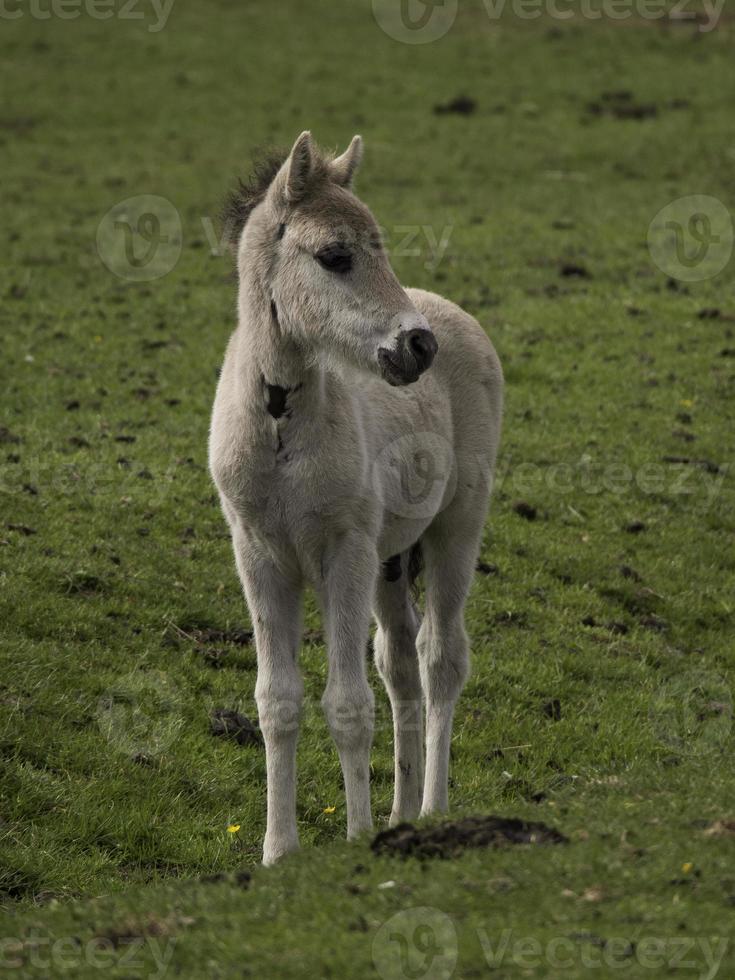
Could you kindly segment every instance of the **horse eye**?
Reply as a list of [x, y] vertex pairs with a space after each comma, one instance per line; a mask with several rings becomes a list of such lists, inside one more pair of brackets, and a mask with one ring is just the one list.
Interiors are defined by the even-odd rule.
[[346, 273], [350, 271], [352, 267], [352, 256], [346, 246], [340, 243], [335, 243], [327, 246], [316, 253], [315, 257], [320, 264], [326, 269], [333, 272]]

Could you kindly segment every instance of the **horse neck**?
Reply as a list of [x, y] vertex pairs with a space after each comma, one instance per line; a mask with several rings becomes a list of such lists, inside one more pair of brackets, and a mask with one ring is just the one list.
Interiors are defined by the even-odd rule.
[[[268, 402], [270, 389], [279, 389], [287, 394], [298, 390], [301, 402], [309, 401], [312, 411], [320, 406], [324, 386], [324, 373], [322, 367], [309, 361], [304, 351], [285, 334], [280, 324], [278, 311], [267, 286], [255, 275], [248, 274], [241, 277], [238, 301], [238, 379], [244, 390], [245, 399], [260, 416]], [[277, 401], [280, 396], [277, 390], [274, 395]]]

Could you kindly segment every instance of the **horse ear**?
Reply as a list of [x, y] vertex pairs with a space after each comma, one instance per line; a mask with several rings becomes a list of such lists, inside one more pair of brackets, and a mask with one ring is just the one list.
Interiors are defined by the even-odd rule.
[[284, 167], [286, 176], [285, 183], [285, 196], [288, 202], [298, 201], [304, 194], [314, 165], [312, 139], [310, 131], [303, 131], [295, 142]]
[[331, 176], [336, 183], [344, 187], [350, 187], [356, 171], [360, 165], [363, 153], [363, 143], [360, 135], [355, 135], [346, 151], [331, 162]]

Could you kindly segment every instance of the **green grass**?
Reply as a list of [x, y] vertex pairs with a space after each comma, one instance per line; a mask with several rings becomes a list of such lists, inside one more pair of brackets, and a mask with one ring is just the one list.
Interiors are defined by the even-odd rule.
[[[485, 976], [482, 929], [494, 945], [513, 930], [496, 976], [709, 975], [703, 942], [730, 936], [735, 918], [734, 837], [706, 833], [711, 822], [734, 817], [732, 703], [735, 570], [733, 262], [702, 283], [672, 281], [652, 262], [645, 238], [654, 215], [676, 198], [704, 193], [733, 209], [733, 30], [727, 8], [716, 32], [653, 21], [489, 21], [480, 4], [464, 3], [448, 35], [423, 47], [399, 44], [379, 30], [366, 2], [232, 3], [175, 4], [165, 29], [150, 33], [147, 20], [2, 20], [0, 348], [0, 755], [0, 897], [3, 902], [0, 963], [18, 977], [99, 973], [94, 951], [110, 948], [108, 976], [155, 976], [153, 938], [172, 953], [169, 968], [181, 976], [373, 976], [403, 976], [381, 925], [402, 909], [429, 907], [447, 914], [457, 934], [457, 977]], [[346, 846], [340, 769], [318, 705], [326, 673], [319, 618], [310, 599], [302, 661], [308, 702], [299, 752], [298, 816], [304, 852], [267, 872], [257, 867], [265, 810], [264, 754], [210, 734], [209, 713], [224, 706], [254, 717], [255, 649], [200, 632], [248, 628], [247, 615], [206, 462], [207, 418], [235, 304], [229, 259], [211, 254], [207, 233], [224, 191], [261, 143], [289, 144], [306, 127], [324, 146], [343, 147], [356, 130], [366, 138], [366, 158], [357, 188], [379, 219], [401, 281], [442, 292], [477, 316], [497, 346], [507, 377], [505, 425], [497, 486], [481, 558], [498, 568], [476, 579], [467, 609], [474, 670], [457, 710], [450, 794], [454, 813], [500, 813], [545, 821], [571, 838], [565, 847], [479, 851], [429, 865], [372, 856], [366, 843]], [[115, 204], [142, 193], [166, 197], [180, 213], [183, 250], [172, 272], [149, 283], [118, 279], [100, 260], [95, 243], [99, 221]], [[388, 704], [373, 672], [378, 705], [371, 787], [378, 826], [390, 812], [392, 768]], [[658, 115], [630, 120], [588, 110], [606, 92], [628, 90], [634, 104], [657, 104]], [[420, 255], [399, 247], [408, 225], [450, 243], [437, 259], [419, 231]], [[435, 114], [433, 107], [463, 93], [478, 102], [472, 115]], [[398, 920], [411, 949], [413, 976], [424, 976], [421, 941]], [[571, 943], [568, 968], [549, 962], [549, 940]], [[44, 967], [50, 941], [75, 938], [63, 957]], [[664, 942], [663, 958], [646, 961], [640, 943], [649, 936]], [[512, 945], [524, 938], [543, 944], [538, 963]], [[126, 963], [131, 937], [142, 937], [141, 965]], [[416, 913], [440, 941], [447, 921]], [[719, 976], [731, 975], [735, 957], [728, 945]], [[254, 872], [247, 891], [232, 877], [244, 868]], [[515, 510], [521, 500], [537, 509], [532, 522]], [[563, 265], [583, 267], [588, 276], [561, 276]], [[231, 876], [217, 884], [197, 880], [220, 871]], [[663, 461], [682, 456], [714, 466]], [[694, 944], [678, 962], [680, 938]]]

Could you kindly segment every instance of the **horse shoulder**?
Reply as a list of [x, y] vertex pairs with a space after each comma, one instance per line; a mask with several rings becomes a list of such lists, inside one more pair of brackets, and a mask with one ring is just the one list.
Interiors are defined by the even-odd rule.
[[251, 429], [251, 420], [244, 408], [237, 378], [237, 363], [236, 352], [238, 337], [236, 332], [230, 339], [219, 376], [210, 425], [209, 442], [209, 468], [215, 483], [221, 493], [231, 500], [238, 498], [243, 490], [242, 484], [245, 471], [243, 462], [252, 450], [256, 435]]

